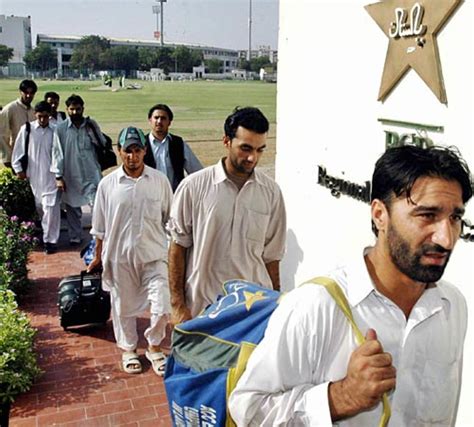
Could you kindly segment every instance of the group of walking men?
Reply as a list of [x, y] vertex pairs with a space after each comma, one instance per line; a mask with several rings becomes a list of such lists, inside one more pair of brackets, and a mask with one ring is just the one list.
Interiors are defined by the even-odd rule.
[[[104, 145], [103, 135], [96, 121], [84, 116], [84, 102], [80, 96], [72, 95], [66, 100], [67, 118], [52, 125], [50, 119], [52, 112], [50, 104], [44, 100], [34, 107], [35, 120], [20, 127], [16, 136], [12, 135], [13, 154], [12, 167], [19, 177], [29, 179], [42, 220], [45, 252], [52, 252], [59, 236], [59, 218], [60, 200], [65, 207], [71, 245], [81, 243], [81, 207], [88, 204], [92, 209], [92, 233], [96, 242], [95, 256], [88, 271], [103, 267], [103, 285], [111, 291], [113, 328], [118, 346], [123, 350], [122, 365], [125, 372], [138, 373], [142, 368], [136, 349], [138, 342], [136, 318], [149, 306], [151, 313], [150, 326], [144, 333], [149, 345], [146, 354], [157, 374], [163, 374], [166, 359], [160, 347], [168, 323], [179, 323], [196, 315], [220, 293], [223, 282], [231, 278], [245, 278], [279, 290], [279, 262], [284, 254], [286, 227], [285, 209], [280, 189], [274, 181], [255, 168], [265, 148], [269, 122], [259, 109], [249, 107], [237, 109], [225, 120], [223, 142], [227, 155], [213, 166], [204, 169], [186, 142], [179, 136], [168, 132], [174, 117], [172, 110], [166, 104], [156, 104], [147, 112], [151, 132], [145, 136], [139, 128], [127, 127], [120, 132], [117, 145], [122, 165], [103, 178], [94, 146]], [[20, 86], [21, 112], [32, 110], [31, 103], [37, 88], [33, 81], [23, 81]], [[28, 166], [24, 171], [22, 158], [28, 152]]]
[[[375, 245], [364, 249], [355, 261], [328, 274], [340, 285], [349, 302], [355, 321], [366, 336], [364, 344], [358, 345], [350, 325], [336, 303], [323, 288], [306, 284], [284, 296], [272, 317], [263, 340], [251, 356], [247, 368], [229, 400], [229, 411], [238, 426], [307, 425], [376, 426], [380, 418], [388, 420], [387, 401], [392, 405], [390, 426], [455, 425], [461, 385], [463, 346], [467, 323], [466, 300], [455, 287], [441, 279], [462, 229], [465, 206], [472, 196], [472, 180], [469, 169], [457, 152], [448, 148], [407, 146], [388, 149], [377, 162], [372, 181], [371, 208], [372, 228], [376, 237]], [[38, 106], [30, 137], [30, 148], [37, 135], [48, 132], [52, 156], [51, 169], [56, 186], [62, 189], [67, 204], [77, 209], [84, 203], [94, 203], [91, 234], [96, 238], [96, 252], [88, 271], [103, 266], [103, 282], [111, 291], [113, 327], [117, 343], [122, 350], [122, 367], [127, 373], [141, 373], [142, 365], [136, 350], [138, 341], [136, 318], [145, 308], [151, 307], [150, 325], [144, 333], [148, 343], [146, 354], [158, 376], [164, 373], [166, 358], [161, 348], [167, 322], [174, 324], [193, 318], [219, 295], [223, 281], [239, 277], [279, 290], [279, 265], [285, 249], [286, 219], [282, 195], [276, 183], [255, 168], [265, 148], [269, 122], [257, 108], [238, 108], [225, 120], [223, 142], [227, 155], [205, 170], [183, 140], [167, 131], [174, 117], [168, 107], [159, 103], [148, 111], [151, 131], [146, 137], [141, 130], [131, 126], [121, 130], [117, 145], [123, 165], [102, 179], [91, 139], [85, 128], [82, 99], [74, 95], [67, 102], [69, 118], [48, 131], [48, 110]], [[33, 186], [35, 169], [29, 164], [26, 174]], [[20, 176], [23, 171], [14, 160], [13, 167]]]

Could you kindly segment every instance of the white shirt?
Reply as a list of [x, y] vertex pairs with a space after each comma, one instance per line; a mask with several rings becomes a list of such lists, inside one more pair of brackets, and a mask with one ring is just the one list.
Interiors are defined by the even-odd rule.
[[[47, 206], [53, 206], [56, 201], [57, 189], [55, 179], [55, 175], [50, 171], [52, 152], [53, 136], [54, 132], [52, 126], [41, 127], [37, 121], [30, 122], [30, 130], [28, 150], [28, 165], [26, 173], [36, 200], [41, 200]], [[14, 147], [12, 157], [12, 167], [16, 173], [22, 172], [22, 167], [20, 161], [25, 152], [25, 148], [26, 126], [24, 124], [20, 129]]]
[[103, 240], [102, 259], [104, 263], [110, 262], [123, 263], [145, 263], [157, 260], [167, 259], [167, 238], [165, 225], [168, 220], [172, 197], [172, 191], [166, 176], [160, 172], [146, 166], [140, 178], [134, 178], [127, 176], [121, 166], [104, 178], [99, 184], [95, 201], [93, 213], [91, 234]]
[[186, 177], [176, 191], [168, 226], [173, 240], [180, 245], [188, 249], [186, 271], [186, 302], [194, 317], [221, 293], [223, 282], [230, 279], [243, 279], [259, 283], [271, 289], [272, 282], [264, 264], [280, 260], [284, 254], [286, 229], [286, 217], [283, 199], [280, 189], [276, 183], [262, 172], [256, 170], [239, 191], [237, 187], [226, 175], [221, 160], [215, 165], [204, 169]]
[[[246, 370], [230, 398], [229, 409], [238, 426], [332, 426], [328, 403], [328, 383], [344, 378], [350, 356], [357, 346], [353, 333], [340, 309], [322, 286], [307, 284], [287, 294], [272, 316], [264, 338], [251, 356]], [[393, 365], [397, 368], [396, 389], [389, 394], [392, 411], [389, 427], [421, 426], [454, 426], [461, 383], [462, 358], [467, 319], [467, 310], [465, 299], [455, 287], [443, 281], [429, 287], [416, 304], [407, 321], [402, 310], [375, 289], [362, 257], [354, 265], [336, 270], [330, 276], [338, 281], [347, 296], [356, 322], [363, 333], [369, 328], [375, 329], [384, 350], [393, 356]], [[344, 427], [349, 426], [366, 427], [377, 426], [382, 412], [382, 403], [372, 409], [335, 424]]]

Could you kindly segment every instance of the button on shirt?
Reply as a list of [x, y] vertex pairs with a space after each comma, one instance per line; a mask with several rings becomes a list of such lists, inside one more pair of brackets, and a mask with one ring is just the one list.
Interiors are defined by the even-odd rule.
[[[357, 346], [353, 333], [340, 309], [322, 286], [307, 284], [287, 294], [271, 318], [264, 338], [251, 357], [246, 370], [231, 397], [229, 405], [231, 413], [238, 426], [332, 426], [328, 403], [328, 383], [345, 377], [350, 356]], [[340, 284], [348, 298], [356, 322], [363, 333], [369, 328], [375, 329], [384, 350], [392, 355], [393, 363], [397, 370], [396, 389], [389, 394], [392, 410], [389, 426], [454, 426], [461, 383], [463, 344], [466, 332], [467, 310], [464, 298], [455, 287], [444, 281], [429, 286], [413, 308], [408, 320], [395, 304], [376, 290], [367, 271], [363, 256], [358, 263], [337, 270], [329, 275]], [[382, 411], [381, 402], [375, 408], [338, 422], [339, 426], [369, 427], [378, 425]]]
[[[169, 153], [169, 143], [170, 137], [168, 134], [162, 142], [154, 138], [150, 132], [149, 137], [150, 144], [152, 148], [153, 154], [156, 164], [156, 168], [167, 176], [173, 188], [176, 188], [178, 184], [175, 180], [175, 176]], [[187, 143], [183, 141], [184, 155], [184, 169], [188, 175], [203, 169], [202, 165], [190, 148]]]
[[272, 283], [265, 266], [268, 262], [281, 260], [285, 250], [286, 219], [284, 203], [280, 189], [276, 183], [262, 172], [256, 170], [239, 191], [237, 186], [226, 176], [221, 159], [216, 165], [195, 173], [185, 178], [176, 191], [168, 226], [173, 240], [181, 246], [188, 248], [186, 271], [186, 302], [194, 317], [218, 295], [222, 293], [222, 283], [230, 279], [243, 279], [259, 283], [271, 289]]
[[110, 262], [119, 263], [145, 263], [157, 260], [167, 259], [167, 238], [165, 227], [169, 214], [172, 196], [171, 188], [165, 176], [160, 172], [146, 166], [140, 178], [134, 178], [127, 176], [121, 166], [107, 176], [100, 182], [93, 211], [92, 228], [91, 233], [104, 241], [102, 257], [104, 263]]

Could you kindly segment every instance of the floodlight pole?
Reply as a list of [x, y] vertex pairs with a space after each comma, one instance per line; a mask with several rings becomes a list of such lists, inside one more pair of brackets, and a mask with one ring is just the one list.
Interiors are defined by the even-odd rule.
[[161, 5], [158, 8], [158, 5], [154, 6], [153, 7], [153, 13], [157, 15], [156, 26], [156, 32], [160, 34], [160, 44], [162, 48], [164, 45], [164, 12], [163, 3], [168, 1], [166, 0], [154, 0]]
[[164, 15], [163, 11], [164, 11], [163, 7], [163, 3], [167, 0], [160, 0], [161, 12], [161, 24], [160, 26], [161, 30], [160, 43], [163, 48], [164, 44], [164, 27], [163, 29], [164, 20], [163, 15]]
[[248, 28], [248, 47], [247, 60], [250, 61], [251, 59], [251, 49], [252, 29], [252, 0], [249, 0], [249, 9]]

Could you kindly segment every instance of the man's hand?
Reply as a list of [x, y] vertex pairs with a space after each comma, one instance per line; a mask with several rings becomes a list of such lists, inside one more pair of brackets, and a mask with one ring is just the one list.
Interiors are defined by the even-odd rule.
[[62, 191], [65, 192], [66, 190], [66, 186], [64, 180], [61, 178], [57, 178], [56, 181], [56, 185], [57, 189]]
[[102, 264], [101, 259], [102, 258], [95, 256], [90, 263], [87, 268], [87, 273], [91, 273], [93, 272], [100, 271], [102, 268]]
[[25, 172], [21, 171], [22, 172], [19, 172], [16, 174], [19, 179], [21, 180], [25, 180], [27, 177]]
[[178, 324], [183, 323], [183, 322], [191, 319], [192, 318], [191, 313], [188, 307], [184, 306], [181, 306], [177, 308], [172, 308], [171, 320], [170, 322], [173, 327]]
[[329, 403], [331, 412], [332, 420], [335, 421], [357, 414], [373, 407], [381, 401], [384, 393], [394, 388], [396, 384], [396, 370], [392, 364], [392, 358], [390, 354], [384, 352], [381, 344], [377, 339], [376, 333], [373, 329], [369, 329], [366, 335], [366, 341], [353, 352], [350, 358], [346, 377], [329, 385]]

